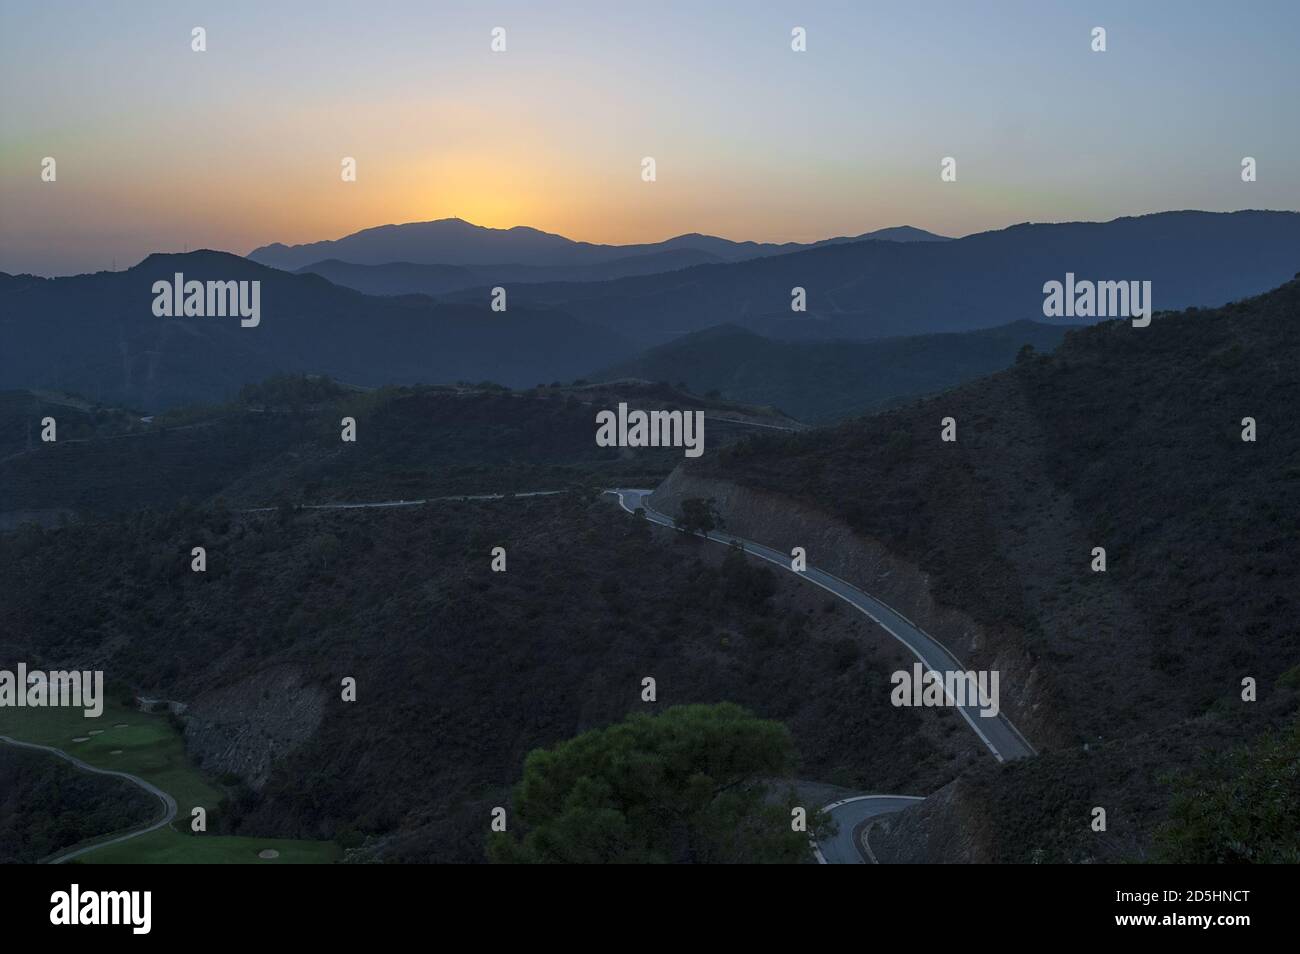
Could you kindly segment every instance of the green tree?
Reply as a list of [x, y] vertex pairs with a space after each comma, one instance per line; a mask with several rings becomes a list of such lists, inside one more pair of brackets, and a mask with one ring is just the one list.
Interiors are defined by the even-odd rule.
[[633, 714], [620, 724], [587, 732], [548, 750], [533, 750], [526, 759], [523, 776], [514, 793], [513, 831], [492, 834], [487, 850], [495, 862], [546, 863], [796, 862], [808, 857], [807, 834], [791, 830], [792, 797], [785, 802], [773, 797], [763, 779], [787, 773], [793, 764], [793, 746], [787, 729], [779, 722], [759, 719], [738, 705], [723, 703], [672, 707], [659, 716]]
[[1175, 792], [1167, 822], [1156, 832], [1159, 860], [1171, 863], [1219, 864], [1224, 863], [1300, 863], [1300, 723], [1300, 719], [1284, 732], [1267, 734], [1252, 745], [1226, 754], [1211, 755], [1208, 765], [1174, 780]]
[[717, 511], [714, 499], [688, 498], [682, 501], [680, 516], [676, 518], [675, 525], [688, 534], [698, 533], [704, 535], [722, 526], [723, 522]]

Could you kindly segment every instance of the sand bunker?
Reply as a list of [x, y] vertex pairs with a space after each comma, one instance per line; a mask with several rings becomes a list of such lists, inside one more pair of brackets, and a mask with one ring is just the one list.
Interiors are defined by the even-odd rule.
[[112, 726], [115, 728], [125, 728], [129, 727], [129, 724], [125, 723], [119, 723]]
[[80, 736], [78, 737], [73, 737], [71, 741], [79, 743], [82, 742], [89, 741], [89, 736]]
[[272, 849], [264, 849], [257, 854], [259, 859], [269, 860], [278, 858], [280, 854], [278, 850]]
[[123, 750], [119, 749], [115, 750], [111, 750], [109, 754], [114, 755], [118, 755], [122, 754]]
[[95, 736], [103, 734], [104, 730], [90, 730], [88, 734], [90, 736]]

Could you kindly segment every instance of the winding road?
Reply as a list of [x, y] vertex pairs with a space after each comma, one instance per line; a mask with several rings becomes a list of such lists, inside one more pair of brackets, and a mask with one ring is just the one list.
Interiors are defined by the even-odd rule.
[[[804, 571], [792, 570], [790, 556], [767, 546], [724, 532], [707, 533], [708, 540], [727, 545], [738, 544], [747, 553], [775, 564], [821, 587], [853, 606], [909, 649], [928, 671], [941, 673], [966, 669], [946, 647], [892, 607], [832, 574], [809, 565]], [[900, 810], [918, 799], [911, 796], [885, 795], [867, 795], [839, 801], [825, 807], [839, 823], [840, 833], [824, 846], [812, 845], [818, 860], [824, 863], [860, 863], [867, 861], [858, 850], [855, 831], [871, 817]], [[1032, 746], [1003, 713], [993, 717], [983, 717], [978, 706], [954, 706], [998, 762], [1037, 754]], [[606, 492], [616, 495], [623, 509], [631, 513], [640, 508], [651, 522], [680, 531], [672, 519], [652, 508], [648, 500], [652, 490], [617, 488]]]
[[[792, 570], [789, 555], [730, 533], [709, 532], [707, 539], [724, 545], [740, 545], [746, 553], [775, 564], [834, 594], [858, 610], [908, 648], [927, 670], [942, 673], [966, 668], [939, 642], [892, 607], [834, 575], [809, 565], [804, 571]], [[874, 863], [876, 858], [863, 854], [864, 828], [875, 817], [896, 812], [925, 799], [917, 796], [865, 794], [834, 801], [822, 808], [838, 823], [838, 833], [822, 843], [810, 838], [812, 851], [819, 863]], [[159, 799], [164, 815], [149, 826], [88, 844], [50, 859], [51, 864], [61, 863], [102, 847], [135, 838], [168, 825], [177, 815], [177, 804], [169, 794], [137, 776], [93, 766], [59, 749], [0, 736], [0, 742], [29, 749], [52, 753], [84, 771], [126, 779]], [[999, 762], [1034, 755], [1035, 749], [1003, 714], [985, 718], [976, 706], [954, 706]], [[438, 500], [486, 500], [555, 495], [561, 491], [536, 491], [514, 494], [462, 495], [429, 499], [311, 505], [301, 509], [361, 509], [415, 506]], [[622, 508], [631, 514], [641, 509], [648, 521], [682, 532], [672, 519], [649, 506], [650, 490], [619, 488], [604, 491], [617, 497]], [[277, 509], [268, 507], [241, 510], [245, 513], [268, 512]]]
[[121, 778], [129, 781], [158, 799], [163, 809], [162, 817], [148, 826], [93, 842], [49, 859], [48, 864], [59, 864], [108, 845], [120, 843], [159, 829], [169, 824], [177, 815], [177, 803], [171, 795], [137, 776], [122, 772], [95, 767], [58, 748], [20, 741], [7, 736], [0, 736], [0, 742], [17, 747], [54, 754], [77, 768], [91, 773]]
[[819, 863], [828, 864], [859, 864], [867, 860], [875, 864], [874, 857], [865, 860], [859, 847], [862, 843], [863, 826], [872, 818], [897, 812], [924, 799], [918, 796], [862, 795], [839, 800], [824, 806], [822, 810], [830, 815], [838, 824], [838, 831], [834, 836], [820, 843], [810, 838], [813, 852]]
[[[333, 510], [376, 509], [418, 506], [428, 503], [447, 501], [484, 501], [560, 495], [565, 492], [557, 490], [512, 493], [504, 493], [473, 495], [458, 495], [408, 500], [404, 499], [387, 501], [356, 503], [340, 503], [305, 505], [293, 505], [294, 509], [309, 510]], [[243, 508], [235, 512], [244, 513], [264, 513], [278, 511], [277, 507]]]

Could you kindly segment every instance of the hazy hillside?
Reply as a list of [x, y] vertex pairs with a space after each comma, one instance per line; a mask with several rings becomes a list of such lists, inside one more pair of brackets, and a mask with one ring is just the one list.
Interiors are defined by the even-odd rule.
[[42, 419], [50, 415], [57, 421], [57, 435], [61, 440], [79, 442], [92, 437], [112, 437], [144, 430], [147, 426], [140, 421], [140, 414], [121, 408], [105, 407], [75, 395], [51, 391], [10, 390], [0, 392], [0, 462], [13, 455], [30, 450], [41, 443]]
[[[736, 700], [789, 722], [799, 740], [801, 765], [809, 774], [857, 785], [864, 763], [907, 787], [938, 785], [978, 754], [946, 714], [897, 713], [872, 694], [897, 649], [792, 580], [634, 520], [591, 489], [613, 482], [654, 483], [671, 470], [681, 451], [601, 449], [594, 445], [594, 410], [621, 399], [640, 407], [697, 407], [708, 413], [708, 446], [737, 438], [747, 420], [782, 425], [779, 414], [648, 384], [545, 386], [518, 393], [495, 387], [353, 389], [320, 378], [280, 377], [246, 388], [232, 405], [179, 409], [119, 431], [120, 412], [53, 403], [22, 392], [7, 396], [5, 426], [24, 434], [28, 415], [51, 412], [81, 438], [19, 450], [0, 464], [0, 507], [67, 508], [83, 518], [53, 530], [27, 524], [0, 536], [0, 659], [104, 669], [116, 692], [184, 701], [187, 756], [226, 798], [210, 815], [213, 833], [269, 835], [312, 832], [382, 860], [482, 860], [487, 810], [507, 799], [527, 752], [636, 711], [643, 669], [661, 680], [664, 703]], [[58, 775], [49, 759], [24, 768], [0, 752], [0, 775], [11, 783], [0, 803], [32, 822], [13, 849], [26, 859], [89, 834], [123, 827], [141, 796], [122, 801], [115, 816], [91, 779], [66, 789], [82, 816], [48, 794]], [[549, 489], [562, 495], [481, 502], [453, 499], [391, 509], [299, 510], [289, 504]], [[331, 707], [343, 669], [365, 687], [356, 708]], [[337, 423], [343, 413], [358, 418], [357, 444], [340, 443]], [[192, 574], [189, 553], [197, 543], [211, 555], [206, 574]], [[508, 548], [507, 572], [490, 572], [490, 550]], [[647, 572], [657, 581], [649, 590], [634, 581]]]
[[[1300, 261], [1300, 212], [1162, 213], [1101, 223], [1025, 224], [945, 242], [852, 242], [734, 263], [699, 266], [665, 274], [586, 284], [560, 283], [511, 287], [512, 302], [557, 308], [623, 334], [647, 347], [725, 322], [785, 337], [832, 337], [875, 338], [994, 327], [1018, 320], [1043, 321], [1043, 284], [1072, 272], [1080, 279], [1150, 281], [1156, 310], [1215, 305], [1267, 290], [1292, 277]], [[791, 288], [806, 289], [807, 313], [791, 312]], [[449, 300], [482, 300], [483, 290], [449, 294]], [[1087, 319], [1069, 318], [1055, 321], [1070, 328], [1088, 323]]]
[[[1129, 850], [1145, 842], [1169, 792], [1139, 780], [1188, 763], [1179, 746], [1126, 742], [1167, 729], [1186, 738], [1211, 738], [1191, 720], [1212, 719], [1216, 737], [1242, 741], [1292, 708], [1274, 687], [1300, 660], [1300, 639], [1292, 622], [1300, 613], [1294, 569], [1300, 562], [1300, 360], [1300, 280], [1267, 294], [1221, 308], [1160, 316], [1146, 329], [1114, 321], [1071, 334], [1055, 352], [910, 406], [828, 430], [746, 441], [679, 470], [773, 495], [787, 506], [824, 514], [920, 568], [932, 599], [969, 616], [965, 639], [955, 645], [969, 664], [1004, 667], [1004, 691], [1056, 750], [1090, 744], [1097, 770], [1130, 806]], [[1000, 788], [1004, 819], [991, 821], [1003, 840], [987, 849], [999, 857], [1062, 841], [1047, 833], [1071, 821], [1025, 808]], [[1031, 790], [1036, 804], [1067, 804], [1066, 789], [1089, 791], [1089, 781], [1067, 770], [1060, 754], [1009, 770]], [[1241, 701], [1243, 677], [1259, 682], [1260, 706]], [[956, 420], [958, 441], [940, 441], [941, 419]], [[1090, 570], [1095, 545], [1107, 550], [1107, 572]], [[1257, 421], [1258, 441], [1242, 442], [1243, 417]], [[1029, 665], [1011, 662], [1024, 649]]]
[[[151, 410], [198, 401], [221, 401], [233, 396], [242, 385], [282, 372], [324, 373], [350, 383], [369, 385], [491, 380], [521, 387], [556, 378], [568, 379], [629, 353], [619, 336], [555, 311], [535, 312], [514, 303], [503, 313], [489, 311], [487, 300], [471, 305], [437, 305], [420, 295], [399, 299], [366, 296], [313, 275], [293, 275], [220, 252], [199, 251], [181, 255], [153, 255], [130, 270], [52, 279], [0, 274], [0, 388], [54, 388], [75, 391], [103, 403], [124, 403]], [[188, 280], [261, 281], [260, 324], [242, 328], [239, 317], [165, 318], [152, 314], [154, 281], [171, 281], [178, 271]]]
[[601, 281], [634, 275], [650, 274], [721, 261], [718, 256], [702, 250], [683, 248], [620, 258], [592, 265], [544, 266], [504, 264], [482, 265], [448, 265], [399, 262], [371, 265], [355, 264], [334, 259], [313, 263], [295, 270], [299, 273], [317, 274], [336, 284], [373, 295], [440, 294], [467, 288], [518, 282], [530, 283], [556, 281]]
[[944, 237], [906, 226], [884, 229], [854, 237], [835, 238], [812, 244], [739, 242], [695, 233], [678, 236], [661, 242], [624, 245], [604, 245], [580, 242], [523, 225], [503, 230], [483, 227], [455, 218], [369, 228], [339, 239], [289, 246], [279, 243], [256, 248], [247, 255], [251, 260], [281, 268], [297, 269], [328, 259], [363, 265], [402, 263], [456, 265], [593, 266], [631, 257], [692, 251], [728, 261], [782, 253], [816, 245], [876, 237], [892, 241], [944, 241]]
[[[735, 421], [751, 420], [780, 427], [796, 424], [768, 410], [694, 396], [667, 386], [628, 382], [603, 386], [549, 386], [513, 392], [500, 387], [392, 387], [364, 393], [323, 379], [280, 378], [248, 387], [229, 405], [186, 407], [125, 429], [91, 427], [92, 416], [43, 404], [22, 391], [0, 396], [0, 446], [15, 449], [0, 459], [0, 528], [26, 517], [50, 522], [60, 514], [99, 514], [210, 501], [219, 495], [231, 507], [273, 506], [282, 500], [309, 503], [419, 499], [447, 495], [562, 489], [572, 486], [654, 485], [683, 457], [680, 448], [606, 449], [595, 445], [595, 412], [624, 402], [643, 409], [686, 408], [706, 411], [706, 451], [754, 430]], [[60, 441], [48, 445], [38, 439], [42, 414], [53, 413], [60, 429]], [[357, 420], [357, 441], [347, 445], [340, 440], [340, 419], [346, 415]], [[100, 408], [95, 415], [116, 421], [121, 413]], [[34, 433], [30, 449], [24, 442], [29, 429]]]
[[[186, 702], [185, 731], [189, 756], [229, 797], [212, 819], [215, 832], [335, 838], [381, 860], [482, 861], [490, 808], [506, 801], [528, 751], [638, 712], [688, 702], [733, 701], [788, 724], [798, 745], [799, 777], [927, 792], [983, 756], [952, 712], [900, 710], [888, 704], [888, 673], [904, 662], [905, 651], [813, 588], [718, 548], [640, 523], [605, 499], [574, 495], [481, 503], [453, 501], [397, 510], [236, 514], [217, 508], [144, 511], [118, 519], [0, 535], [0, 657], [13, 651], [13, 635], [21, 633], [22, 657], [51, 668], [74, 662], [149, 696]], [[207, 548], [208, 572], [190, 572], [190, 548]], [[639, 701], [644, 676], [657, 679], [659, 703]], [[339, 701], [343, 676], [357, 679], [357, 702]], [[490, 550], [506, 547], [507, 571], [491, 572]]]
[[[360, 386], [490, 380], [516, 387], [578, 376], [628, 359], [640, 348], [728, 321], [782, 337], [872, 338], [979, 329], [1042, 316], [1042, 283], [1071, 271], [1083, 277], [1151, 280], [1156, 308], [1215, 303], [1262, 290], [1293, 274], [1300, 257], [1300, 213], [1246, 212], [1229, 214], [1167, 213], [1100, 224], [1026, 225], [951, 241], [830, 241], [808, 250], [605, 281], [507, 284], [507, 311], [491, 312], [489, 286], [446, 292], [438, 304], [425, 295], [370, 296], [334, 284], [315, 274], [291, 274], [217, 251], [152, 256], [129, 270], [53, 279], [0, 274], [0, 388], [73, 390], [103, 404], [126, 404], [149, 411], [191, 402], [227, 400], [244, 384], [283, 372], [321, 373]], [[243, 328], [237, 318], [164, 318], [153, 315], [153, 283], [180, 273], [188, 280], [261, 281], [261, 323]], [[809, 312], [789, 312], [790, 288], [806, 288]], [[656, 253], [692, 247], [673, 239]]]
[[1041, 352], [1053, 350], [1067, 332], [1064, 327], [1024, 321], [997, 328], [973, 332], [884, 339], [868, 342], [849, 341], [809, 342], [777, 341], [734, 326], [722, 326], [685, 336], [594, 376], [600, 379], [635, 378], [680, 381], [697, 393], [718, 392], [725, 398], [779, 407], [794, 417], [812, 423], [830, 422], [945, 388], [1009, 366], [1021, 348], [1027, 345]]

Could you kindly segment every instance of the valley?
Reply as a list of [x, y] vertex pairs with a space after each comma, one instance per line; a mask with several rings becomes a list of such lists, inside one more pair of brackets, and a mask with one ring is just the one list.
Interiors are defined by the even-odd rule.
[[[17, 725], [8, 709], [0, 734], [65, 750], [92, 765], [126, 771], [169, 793], [180, 807], [175, 824], [88, 850], [78, 861], [134, 860], [302, 861], [483, 860], [488, 808], [510, 800], [510, 783], [528, 752], [658, 705], [736, 702], [791, 729], [797, 777], [848, 792], [832, 812], [855, 832], [868, 817], [874, 861], [1144, 861], [1159, 853], [1175, 792], [1164, 773], [1197, 765], [1205, 750], [1253, 744], [1288, 725], [1300, 701], [1282, 618], [1295, 462], [1293, 423], [1258, 409], [1289, 405], [1295, 325], [1278, 317], [1299, 313], [1295, 283], [1220, 310], [1158, 315], [1148, 329], [1117, 321], [1069, 335], [1050, 355], [1024, 349], [1009, 369], [878, 414], [816, 429], [773, 410], [630, 379], [513, 391], [497, 386], [358, 388], [311, 376], [282, 376], [245, 388], [235, 402], [141, 417], [47, 394], [10, 395], [13, 408], [59, 415], [69, 443], [14, 447], [2, 463], [5, 512], [63, 512], [63, 520], [0, 535], [0, 633], [0, 659], [103, 669], [122, 694], [184, 701], [180, 716], [149, 715], [111, 701], [101, 735], [84, 735], [62, 715]], [[712, 452], [695, 459], [671, 447], [599, 447], [599, 409], [620, 404], [703, 416]], [[937, 708], [892, 705], [890, 672], [910, 672], [916, 658], [931, 671], [999, 674], [998, 716], [979, 699]], [[1209, 633], [1198, 605], [1162, 596], [1191, 573], [1197, 585], [1254, 593]], [[673, 519], [691, 500], [710, 500], [722, 524], [705, 541], [680, 533]], [[1093, 842], [1068, 820], [1090, 798], [1111, 806], [1111, 834]], [[1252, 448], [1231, 417], [1214, 425], [1210, 406], [1255, 409], [1269, 442]], [[1233, 671], [1255, 675], [1263, 690], [1256, 706], [1233, 702]], [[181, 834], [193, 806], [208, 806], [209, 832]], [[1077, 465], [1082, 450], [1105, 450], [1106, 469]], [[637, 688], [649, 673], [662, 693], [648, 708]], [[342, 416], [358, 421], [355, 446], [338, 441]], [[1265, 369], [1246, 380], [1230, 373], [1243, 360]], [[790, 572], [793, 547], [807, 551], [808, 567]], [[956, 421], [956, 442], [939, 439], [944, 417]], [[207, 553], [202, 574], [189, 564], [195, 544]], [[344, 677], [358, 687], [354, 703], [338, 695]], [[1251, 560], [1223, 555], [1250, 539]], [[1193, 561], [1171, 547], [1198, 540]], [[1118, 387], [1128, 402], [1098, 401]]]

